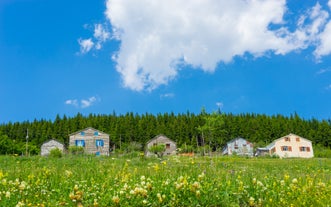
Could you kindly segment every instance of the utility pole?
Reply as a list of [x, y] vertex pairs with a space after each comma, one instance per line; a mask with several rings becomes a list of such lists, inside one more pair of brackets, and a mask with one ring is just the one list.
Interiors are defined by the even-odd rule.
[[28, 140], [29, 136], [28, 135], [28, 129], [27, 129], [26, 142], [26, 156], [28, 156]]

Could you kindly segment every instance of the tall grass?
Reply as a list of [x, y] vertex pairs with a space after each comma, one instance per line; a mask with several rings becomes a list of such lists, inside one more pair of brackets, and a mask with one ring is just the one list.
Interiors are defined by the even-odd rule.
[[17, 157], [1, 156], [0, 161], [0, 206], [325, 206], [329, 205], [331, 192], [331, 174], [330, 169], [331, 159], [279, 159], [224, 157], [182, 157], [174, 156], [161, 159], [137, 157], [129, 158], [78, 156], [71, 156], [59, 158], [31, 157]]

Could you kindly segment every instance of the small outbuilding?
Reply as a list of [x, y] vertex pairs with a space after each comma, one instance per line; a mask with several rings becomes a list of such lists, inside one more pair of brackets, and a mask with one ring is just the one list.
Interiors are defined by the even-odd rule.
[[249, 156], [253, 156], [253, 144], [246, 140], [246, 139], [239, 137], [237, 138], [230, 140], [232, 141], [227, 142], [226, 146], [224, 147], [222, 151], [222, 155], [232, 155]]
[[54, 139], [50, 139], [52, 140], [49, 140], [45, 142], [41, 145], [41, 156], [48, 156], [50, 153], [50, 151], [57, 148], [58, 149], [63, 153], [64, 151], [64, 144]]
[[155, 155], [147, 149], [155, 145], [162, 144], [166, 145], [165, 146], [165, 150], [163, 154], [166, 155], [175, 155], [177, 149], [176, 142], [175, 142], [164, 135], [161, 134], [148, 141], [146, 145], [145, 154], [146, 156], [150, 156]]

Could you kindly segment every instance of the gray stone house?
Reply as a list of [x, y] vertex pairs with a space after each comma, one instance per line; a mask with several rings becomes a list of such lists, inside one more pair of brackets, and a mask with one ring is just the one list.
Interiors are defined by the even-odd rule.
[[58, 148], [63, 154], [64, 150], [64, 144], [54, 139], [50, 139], [52, 140], [49, 140], [45, 142], [41, 145], [41, 156], [47, 156], [49, 155], [51, 150]]
[[175, 155], [176, 153], [177, 147], [175, 142], [164, 135], [160, 134], [162, 135], [158, 135], [152, 139], [147, 142], [145, 150], [145, 154], [146, 156], [150, 156], [154, 155], [153, 153], [148, 150], [151, 146], [160, 144], [164, 144], [166, 149], [165, 150], [164, 155]]
[[88, 127], [88, 128], [78, 131], [69, 135], [69, 147], [73, 146], [82, 147], [84, 148], [84, 153], [90, 154], [101, 155], [109, 155], [110, 145], [110, 141], [109, 136], [110, 135], [98, 130], [91, 127]]

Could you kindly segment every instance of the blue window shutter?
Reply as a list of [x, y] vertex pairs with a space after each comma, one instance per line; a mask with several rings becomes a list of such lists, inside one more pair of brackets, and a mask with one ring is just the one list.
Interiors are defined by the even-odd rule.
[[85, 132], [83, 131], [80, 133], [83, 137], [85, 134]]
[[93, 135], [98, 136], [99, 135], [97, 131], [93, 133], [95, 134]]
[[99, 147], [99, 146], [103, 147], [104, 145], [104, 141], [102, 140], [96, 140], [96, 146]]

